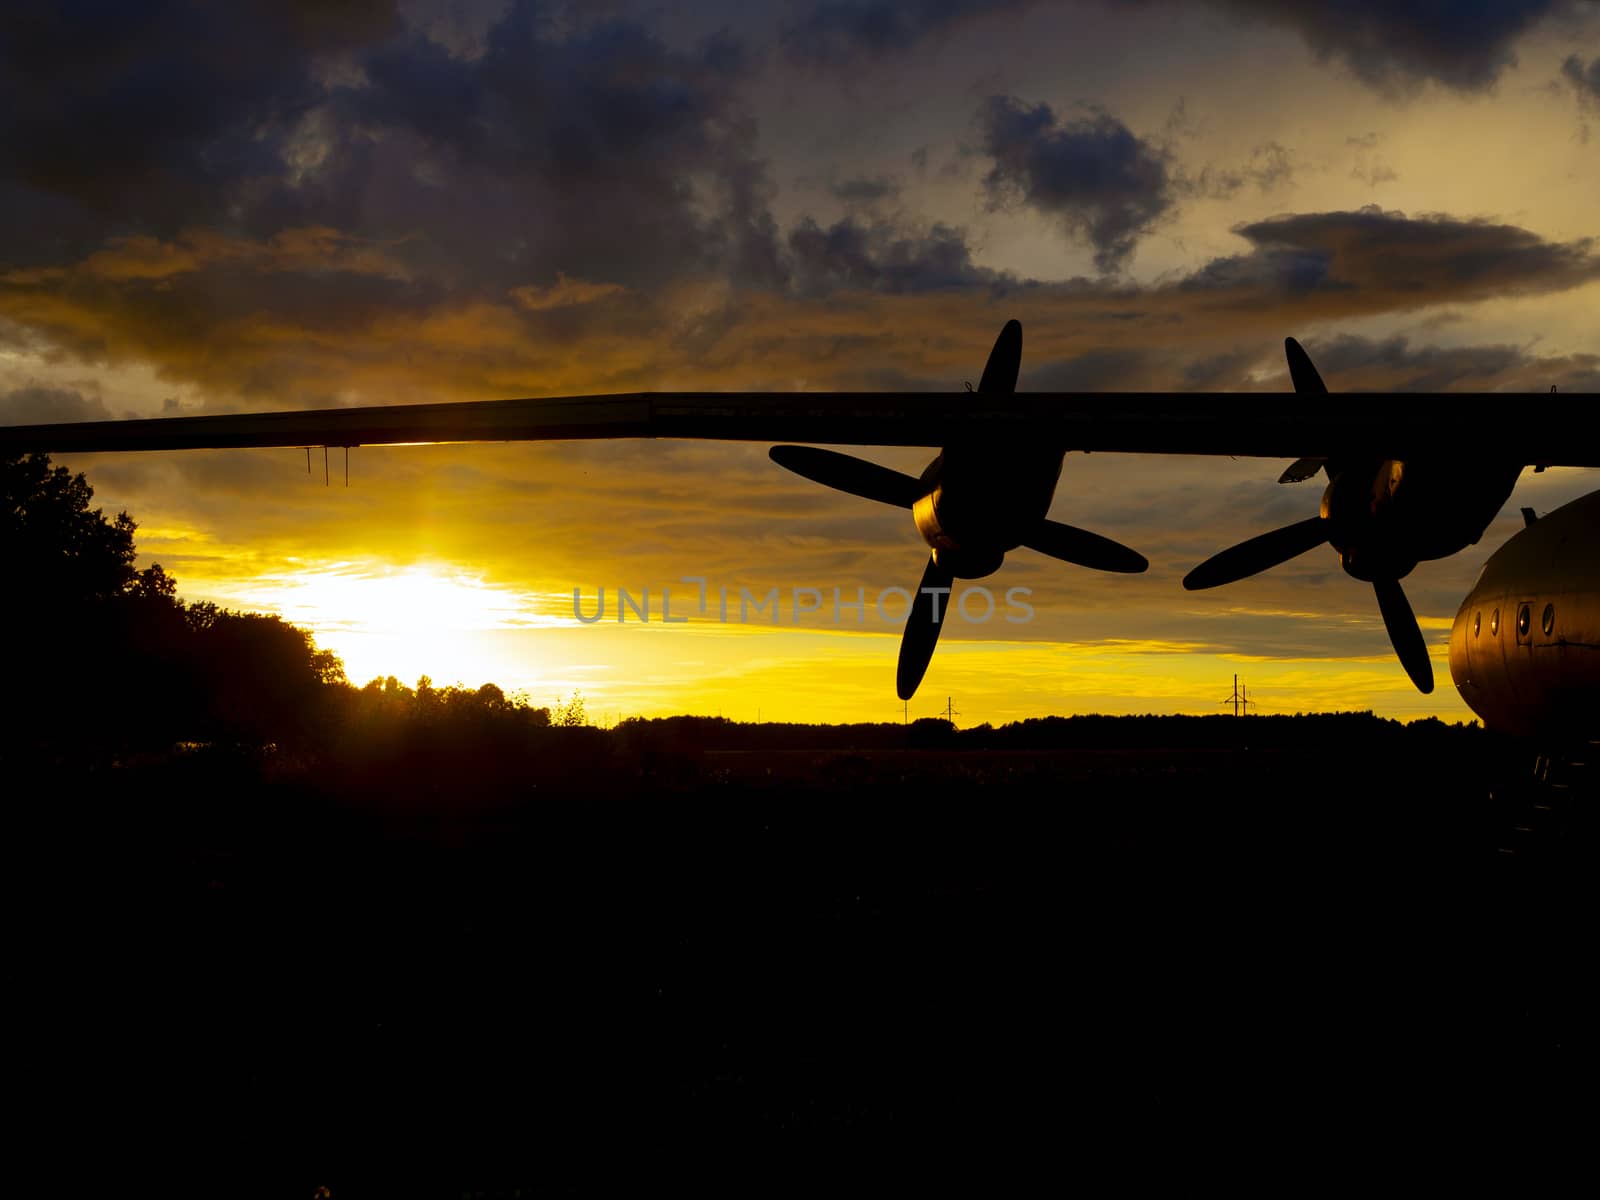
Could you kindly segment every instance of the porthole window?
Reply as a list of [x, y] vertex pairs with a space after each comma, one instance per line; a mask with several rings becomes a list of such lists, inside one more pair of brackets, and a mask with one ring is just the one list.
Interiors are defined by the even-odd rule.
[[1546, 605], [1543, 611], [1542, 618], [1542, 630], [1545, 635], [1549, 636], [1553, 634], [1554, 620], [1555, 615], [1554, 610], [1553, 603]]
[[1473, 634], [1474, 638], [1478, 637], [1481, 629], [1481, 610], [1475, 612], [1473, 624]]
[[1499, 610], [1497, 608], [1492, 611], [1490, 621], [1490, 631], [1492, 636], [1498, 636], [1499, 620]]
[[1517, 632], [1519, 637], [1526, 637], [1531, 627], [1531, 613], [1529, 604], [1522, 604], [1519, 609], [1517, 619]]

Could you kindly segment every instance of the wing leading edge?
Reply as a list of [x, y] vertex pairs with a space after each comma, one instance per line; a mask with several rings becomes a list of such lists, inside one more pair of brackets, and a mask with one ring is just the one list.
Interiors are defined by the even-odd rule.
[[1300, 459], [1354, 453], [1401, 459], [1445, 454], [1529, 465], [1600, 467], [1600, 408], [1590, 396], [1537, 393], [1342, 394], [1338, 405], [1309, 410], [1286, 393], [1021, 393], [975, 408], [964, 393], [675, 392], [516, 399], [0, 427], [0, 453], [50, 453], [646, 438], [676, 438], [825, 444], [938, 447], [976, 438], [1008, 442], [1046, 439], [1068, 450]]

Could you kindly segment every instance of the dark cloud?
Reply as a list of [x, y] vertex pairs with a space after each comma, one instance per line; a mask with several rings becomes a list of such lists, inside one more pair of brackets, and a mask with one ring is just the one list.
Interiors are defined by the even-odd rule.
[[1038, 0], [821, 0], [803, 18], [787, 26], [781, 36], [782, 49], [790, 61], [811, 66], [837, 66], [905, 50], [966, 20], [990, 13], [1023, 9]]
[[[1527, 347], [1498, 344], [1445, 346], [1419, 345], [1406, 336], [1375, 338], [1343, 334], [1330, 338], [1306, 340], [1305, 346], [1325, 381], [1333, 392], [1544, 392], [1554, 385], [1561, 393], [1600, 394], [1600, 354], [1584, 353], [1541, 357]], [[1273, 336], [1217, 353], [1200, 344], [1157, 349], [1141, 346], [1091, 348], [1071, 356], [1024, 366], [1019, 388], [1029, 391], [1292, 391], [1280, 338]]]
[[1094, 247], [1096, 265], [1103, 271], [1115, 271], [1131, 256], [1139, 238], [1173, 207], [1175, 189], [1164, 152], [1103, 111], [1061, 122], [1047, 104], [1030, 107], [1011, 97], [992, 96], [977, 114], [982, 133], [981, 151], [995, 161], [983, 180], [993, 206], [1018, 201], [1060, 221], [1071, 235], [1084, 238]]
[[76, 390], [35, 386], [28, 386], [0, 394], [0, 424], [34, 424], [111, 419], [112, 414], [98, 397], [86, 397]]
[[719, 35], [686, 50], [674, 49], [642, 26], [607, 21], [555, 38], [532, 3], [515, 5], [489, 32], [483, 56], [464, 60], [418, 34], [374, 48], [362, 60], [365, 84], [338, 88], [326, 106], [328, 133], [310, 132], [317, 160], [284, 205], [335, 214], [333, 224], [393, 237], [425, 229], [435, 262], [465, 266], [476, 280], [542, 279], [558, 273], [639, 287], [703, 270], [763, 284], [777, 281], [776, 229], [767, 211], [772, 186], [755, 151], [756, 130], [737, 93], [751, 66], [740, 45]]
[[[328, 57], [351, 51], [398, 28], [390, 0], [329, 6], [309, 0], [260, 0], [228, 5], [197, 5], [176, 0], [138, 5], [81, 0], [8, 12], [0, 42], [0, 170], [9, 184], [47, 194], [67, 208], [45, 228], [69, 232], [74, 211], [132, 215], [148, 229], [169, 230], [216, 215], [219, 190], [274, 172], [277, 137], [321, 92], [314, 73]], [[5, 255], [14, 261], [25, 248], [8, 237]]]
[[1562, 76], [1571, 85], [1582, 102], [1589, 103], [1600, 103], [1600, 56], [1593, 60], [1586, 66], [1578, 55], [1571, 55], [1562, 64]]
[[399, 21], [388, 5], [271, 4], [78, 6], [9, 20], [0, 51], [0, 263], [36, 264], [84, 254], [109, 236], [173, 237], [200, 226], [263, 239], [289, 228], [317, 226], [396, 244], [411, 270], [454, 289], [550, 282], [560, 274], [638, 286], [700, 269], [761, 283], [776, 282], [778, 233], [767, 212], [771, 188], [738, 90], [751, 66], [741, 46], [724, 36], [676, 49], [642, 26], [606, 18], [563, 34], [533, 0], [518, 0], [486, 31], [481, 55], [462, 57]]
[[[1549, 17], [1594, 11], [1590, 0], [1354, 0], [1332, 5], [1323, 0], [1194, 0], [1250, 20], [1274, 24], [1298, 31], [1319, 61], [1338, 61], [1363, 83], [1390, 94], [1406, 92], [1428, 80], [1461, 91], [1487, 90], [1514, 61], [1517, 41]], [[781, 43], [789, 60], [803, 64], [837, 66], [905, 51], [968, 20], [988, 14], [1034, 7], [1035, 0], [823, 0], [784, 30]], [[1126, 6], [1145, 6], [1156, 0], [1116, 0]]]
[[806, 217], [789, 233], [788, 244], [795, 284], [804, 293], [822, 294], [839, 290], [864, 290], [897, 293], [992, 286], [1007, 279], [993, 271], [975, 266], [961, 230], [937, 223], [923, 234], [911, 234], [892, 224], [846, 218], [825, 229]]
[[1515, 63], [1514, 44], [1545, 17], [1579, 7], [1573, 0], [1348, 0], [1334, 5], [1315, 0], [1208, 0], [1242, 15], [1297, 29], [1319, 61], [1338, 60], [1364, 83], [1390, 93], [1408, 90], [1427, 80], [1462, 91], [1481, 91], [1491, 86], [1505, 69]]
[[1189, 290], [1216, 290], [1269, 302], [1274, 296], [1343, 291], [1363, 294], [1369, 303], [1384, 295], [1401, 301], [1409, 294], [1422, 303], [1559, 289], [1600, 278], [1600, 264], [1592, 254], [1593, 239], [1554, 244], [1521, 227], [1438, 215], [1409, 216], [1370, 205], [1358, 211], [1286, 215], [1234, 228], [1254, 246], [1249, 254], [1213, 260], [1179, 285]]

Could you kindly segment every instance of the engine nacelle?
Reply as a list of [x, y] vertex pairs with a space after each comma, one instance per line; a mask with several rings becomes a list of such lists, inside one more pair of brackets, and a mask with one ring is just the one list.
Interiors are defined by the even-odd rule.
[[958, 578], [982, 578], [997, 571], [1004, 561], [1005, 549], [994, 543], [958, 539], [941, 516], [941, 509], [946, 507], [944, 487], [942, 483], [913, 504], [913, 517], [919, 533], [931, 549], [936, 563]]
[[1420, 559], [1413, 546], [1402, 508], [1397, 502], [1406, 476], [1405, 464], [1397, 459], [1347, 465], [1334, 474], [1322, 497], [1321, 515], [1328, 523], [1328, 540], [1340, 554], [1342, 568], [1353, 577], [1368, 582], [1379, 579], [1398, 580], [1410, 573]]
[[1323, 496], [1321, 514], [1328, 522], [1328, 541], [1339, 551], [1345, 571], [1365, 581], [1404, 578], [1419, 562], [1447, 557], [1478, 541], [1511, 492], [1522, 469], [1514, 462], [1458, 456], [1436, 459], [1349, 459], [1327, 463], [1331, 481]]

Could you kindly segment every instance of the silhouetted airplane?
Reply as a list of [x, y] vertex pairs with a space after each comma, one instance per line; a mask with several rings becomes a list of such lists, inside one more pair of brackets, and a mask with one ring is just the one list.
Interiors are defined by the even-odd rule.
[[[776, 463], [827, 486], [909, 510], [931, 554], [903, 636], [897, 674], [899, 695], [909, 699], [926, 671], [942, 623], [937, 609], [953, 578], [981, 578], [998, 570], [1007, 552], [1022, 546], [1092, 569], [1138, 573], [1149, 565], [1137, 552], [1099, 535], [1046, 519], [1066, 453], [1074, 450], [1293, 458], [1280, 483], [1328, 475], [1319, 515], [1248, 540], [1198, 565], [1183, 581], [1187, 589], [1215, 587], [1268, 569], [1327, 541], [1351, 576], [1371, 582], [1392, 643], [1409, 676], [1423, 693], [1434, 686], [1424, 638], [1399, 582], [1419, 561], [1444, 557], [1477, 542], [1527, 466], [1600, 467], [1600, 410], [1591, 399], [1550, 394], [1371, 394], [1331, 397], [1303, 349], [1290, 337], [1285, 344], [1298, 402], [1265, 393], [1016, 393], [1022, 327], [1013, 319], [1000, 332], [976, 393], [641, 393], [0, 427], [0, 452], [81, 452], [656, 437], [944, 447], [918, 478], [813, 445], [778, 445], [769, 452]], [[1466, 701], [1489, 723], [1530, 733], [1564, 726], [1592, 710], [1600, 688], [1600, 596], [1597, 592], [1596, 492], [1518, 536], [1491, 558], [1452, 635], [1452, 673]], [[1467, 608], [1493, 601], [1518, 606], [1519, 641], [1490, 667], [1487, 648], [1455, 650]]]
[[[773, 460], [792, 471], [837, 490], [911, 510], [918, 530], [931, 552], [904, 628], [897, 669], [897, 695], [910, 700], [925, 674], [943, 623], [942, 604], [950, 598], [954, 578], [981, 579], [997, 571], [1006, 553], [1021, 546], [1091, 569], [1125, 573], [1145, 572], [1149, 562], [1133, 550], [1094, 533], [1046, 519], [1063, 464], [1065, 447], [1048, 442], [973, 437], [943, 449], [916, 478], [846, 454], [808, 446], [780, 445], [768, 451]], [[1020, 367], [1022, 336], [1021, 324], [1013, 319], [1005, 324], [990, 354], [978, 388], [975, 412], [997, 397], [1013, 395]]]

